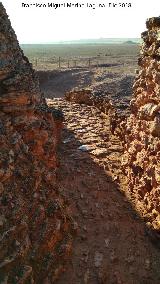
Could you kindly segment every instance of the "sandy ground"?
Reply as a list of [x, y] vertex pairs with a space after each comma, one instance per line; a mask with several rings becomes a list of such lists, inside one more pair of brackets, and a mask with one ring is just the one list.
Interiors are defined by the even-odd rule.
[[62, 138], [62, 143], [59, 153], [61, 164], [60, 171], [58, 175], [58, 188], [71, 205], [72, 214], [78, 225], [78, 230], [73, 249], [73, 255], [66, 272], [56, 283], [59, 284], [128, 284], [160, 284], [160, 251], [153, 245], [148, 237], [147, 231], [145, 225], [135, 210], [133, 205], [125, 195], [125, 180], [122, 176], [120, 165], [122, 150], [119, 139], [109, 133], [109, 121], [97, 109], [88, 106], [69, 103], [61, 99], [50, 99], [47, 104], [63, 109], [65, 120]]

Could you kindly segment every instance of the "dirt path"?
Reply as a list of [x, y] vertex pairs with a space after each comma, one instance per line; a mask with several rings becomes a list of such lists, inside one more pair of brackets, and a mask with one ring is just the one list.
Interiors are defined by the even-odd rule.
[[109, 124], [107, 120], [103, 118], [100, 112], [91, 107], [67, 103], [62, 99], [55, 99], [53, 100], [47, 100], [49, 104], [63, 109], [65, 116], [65, 123], [63, 131], [63, 143], [60, 150], [61, 168], [59, 179], [58, 188], [61, 192], [69, 201], [71, 205], [72, 214], [78, 225], [78, 230], [77, 237], [74, 242], [73, 255], [66, 273], [55, 283], [60, 284], [123, 284], [160, 284], [160, 252], [150, 241], [147, 235], [145, 226], [127, 199], [121, 192], [123, 184], [119, 185], [120, 166], [121, 148], [120, 144], [116, 137], [110, 135], [109, 130]]

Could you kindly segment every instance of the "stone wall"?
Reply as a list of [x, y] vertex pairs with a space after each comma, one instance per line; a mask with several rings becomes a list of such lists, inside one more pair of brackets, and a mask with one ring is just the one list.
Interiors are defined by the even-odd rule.
[[105, 114], [108, 114], [109, 110], [114, 108], [113, 107], [111, 101], [104, 93], [96, 92], [89, 89], [84, 89], [80, 90], [75, 90], [68, 92], [65, 93], [65, 99], [68, 101], [80, 104], [85, 104], [90, 106], [94, 106], [99, 109], [99, 110]]
[[124, 140], [125, 154], [123, 158], [123, 168], [128, 177], [128, 188], [135, 202], [138, 211], [146, 218], [148, 226], [153, 228], [156, 232], [160, 232], [160, 17], [155, 18], [151, 18], [147, 20], [146, 25], [148, 30], [142, 33], [143, 44], [142, 44], [139, 62], [140, 69], [133, 87], [134, 93], [133, 99], [131, 101], [131, 114], [127, 121], [127, 125], [123, 122], [125, 131]]
[[56, 174], [59, 163], [57, 157], [56, 150], [60, 140], [60, 133], [63, 119], [61, 113], [47, 106], [45, 101], [40, 91], [38, 81], [30, 63], [21, 50], [2, 3], [0, 3], [0, 200], [1, 204], [0, 227], [1, 238], [0, 247], [0, 283], [53, 283], [61, 270], [71, 251], [74, 224], [67, 212], [68, 210], [64, 201], [59, 195], [56, 180]]

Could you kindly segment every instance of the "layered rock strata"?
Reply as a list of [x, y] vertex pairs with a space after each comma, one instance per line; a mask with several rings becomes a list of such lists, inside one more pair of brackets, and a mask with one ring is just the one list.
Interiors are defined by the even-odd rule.
[[133, 99], [131, 101], [131, 115], [127, 120], [127, 124], [123, 123], [125, 136], [124, 135], [125, 154], [123, 160], [123, 167], [128, 176], [129, 190], [133, 195], [137, 209], [145, 216], [148, 222], [147, 224], [155, 230], [160, 233], [160, 17], [155, 18], [151, 18], [147, 20], [146, 25], [148, 30], [142, 33], [143, 44], [142, 44], [139, 62], [140, 70], [133, 87], [134, 93]]
[[60, 141], [60, 133], [63, 119], [61, 113], [52, 108], [48, 107], [40, 92], [37, 79], [31, 65], [20, 48], [15, 34], [12, 28], [2, 3], [0, 3], [0, 201], [1, 205], [0, 226], [0, 283], [53, 283], [61, 270], [63, 270], [65, 262], [70, 254], [72, 245], [72, 235], [74, 228], [74, 223], [68, 214], [68, 210], [64, 201], [59, 195], [56, 182], [56, 174], [59, 163], [57, 158], [56, 151]]

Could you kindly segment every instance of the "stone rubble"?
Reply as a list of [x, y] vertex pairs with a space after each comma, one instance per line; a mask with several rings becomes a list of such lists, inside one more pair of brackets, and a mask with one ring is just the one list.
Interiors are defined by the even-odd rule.
[[114, 103], [115, 103], [105, 92], [92, 90], [90, 89], [86, 89], [78, 90], [76, 89], [65, 93], [65, 97], [66, 101], [68, 101], [74, 103], [96, 107], [97, 109], [101, 111], [102, 115], [105, 118], [107, 114], [109, 116], [110, 128], [111, 133], [116, 135], [122, 138], [121, 135], [122, 130], [121, 123], [126, 121], [126, 112], [128, 116], [129, 114], [129, 110], [127, 109], [126, 111], [115, 108]]
[[160, 17], [147, 19], [146, 25], [148, 30], [142, 33], [143, 44], [142, 44], [139, 62], [140, 69], [133, 87], [134, 93], [133, 99], [131, 101], [131, 115], [128, 117], [127, 122], [124, 122], [122, 127], [123, 131], [122, 135], [124, 139], [124, 143], [125, 151], [122, 164], [124, 171], [128, 178], [128, 190], [134, 199], [136, 208], [146, 219], [148, 226], [150, 227], [158, 233], [160, 233], [160, 151], [160, 71]]
[[59, 145], [63, 120], [63, 116], [61, 112], [53, 108], [48, 107], [40, 91], [38, 81], [30, 63], [23, 53], [19, 46], [17, 39], [2, 3], [0, 3], [0, 204], [1, 209], [0, 224], [0, 283], [43, 283], [53, 283], [60, 272], [64, 270], [64, 265], [71, 251], [72, 245], [72, 237], [74, 230], [74, 223], [69, 214], [66, 203], [59, 194], [56, 180], [57, 170], [59, 166], [59, 162], [57, 158], [57, 149]]
[[160, 197], [159, 193], [160, 187], [160, 111], [160, 29], [160, 17], [148, 19], [146, 25], [149, 31], [142, 33], [143, 44], [142, 44], [139, 62], [140, 70], [137, 70], [137, 76], [133, 86], [134, 96], [130, 102], [131, 113], [129, 114], [128, 110], [124, 113], [114, 108], [113, 103], [105, 93], [95, 93], [91, 90], [74, 90], [65, 94], [65, 100], [75, 103], [84, 104], [98, 108], [101, 112], [109, 115], [110, 127], [111, 133], [117, 135], [120, 139], [124, 148], [124, 154], [122, 160], [122, 167], [123, 171], [128, 178], [128, 192], [130, 192], [134, 200], [137, 209], [141, 215], [146, 218], [148, 227], [153, 229], [157, 232], [160, 232]]
[[85, 104], [89, 106], [95, 106], [103, 113], [107, 115], [110, 109], [114, 109], [113, 108], [111, 101], [108, 98], [105, 93], [101, 92], [95, 91], [88, 89], [76, 90], [75, 88], [75, 90], [68, 92], [65, 93], [65, 99], [68, 101], [80, 104]]
[[[68, 143], [62, 143], [60, 154], [62, 158], [60, 174], [63, 178], [59, 178], [60, 182], [60, 187], [64, 195], [69, 199], [72, 206], [72, 213], [78, 224], [78, 233], [74, 243], [72, 260], [66, 272], [56, 283], [59, 284], [74, 283], [78, 284], [85, 283], [90, 283], [94, 284], [101, 283], [125, 283], [129, 284], [138, 283], [160, 283], [160, 277], [159, 266], [160, 260], [159, 256], [160, 252], [151, 242], [146, 233], [145, 225], [136, 213], [132, 205], [124, 195], [120, 193], [121, 186], [114, 177], [121, 175], [121, 158], [123, 154], [123, 148], [121, 147], [119, 138], [111, 134], [109, 128], [109, 117], [103, 118], [101, 113], [96, 107], [72, 103], [68, 102], [62, 98], [47, 99], [48, 105], [63, 109], [65, 119], [62, 133], [63, 141], [72, 138]], [[79, 144], [84, 145], [91, 145], [96, 149], [93, 151], [85, 152], [78, 150]], [[102, 155], [95, 155], [95, 152], [100, 152]], [[80, 128], [85, 131], [79, 132]], [[122, 188], [125, 189], [125, 183]]]

